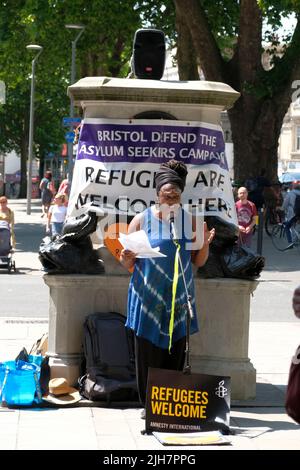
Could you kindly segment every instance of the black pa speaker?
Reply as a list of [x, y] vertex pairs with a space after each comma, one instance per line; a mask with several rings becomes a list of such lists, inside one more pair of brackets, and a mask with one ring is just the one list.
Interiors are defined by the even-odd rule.
[[159, 80], [163, 76], [165, 63], [165, 53], [166, 49], [164, 32], [156, 29], [140, 29], [135, 32], [133, 47], [133, 53], [131, 66], [136, 78], [141, 79], [154, 79]]

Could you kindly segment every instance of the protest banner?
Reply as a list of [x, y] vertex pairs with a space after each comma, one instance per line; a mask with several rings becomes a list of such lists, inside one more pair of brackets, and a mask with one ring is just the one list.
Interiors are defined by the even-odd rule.
[[231, 223], [237, 224], [234, 200], [225, 152], [225, 143], [221, 127], [213, 124], [193, 121], [118, 119], [85, 118], [83, 122], [80, 134], [69, 202], [68, 215], [79, 216], [87, 205], [100, 206], [106, 214], [131, 215], [141, 212], [156, 202], [155, 173], [161, 163], [174, 159], [182, 161], [187, 165], [188, 171], [185, 190], [182, 196], [182, 204], [185, 209], [198, 214], [218, 216]]

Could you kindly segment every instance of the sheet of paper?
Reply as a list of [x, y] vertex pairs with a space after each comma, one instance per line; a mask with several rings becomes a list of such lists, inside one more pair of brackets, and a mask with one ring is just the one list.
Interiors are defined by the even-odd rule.
[[148, 237], [144, 230], [140, 230], [129, 234], [120, 233], [119, 240], [122, 245], [125, 249], [129, 250], [135, 253], [137, 258], [163, 257], [167, 256], [159, 251], [159, 247], [155, 248], [151, 247]]
[[153, 432], [153, 435], [164, 445], [201, 445], [218, 445], [231, 444], [230, 440], [218, 431], [210, 431], [208, 432], [180, 433], [173, 433]]

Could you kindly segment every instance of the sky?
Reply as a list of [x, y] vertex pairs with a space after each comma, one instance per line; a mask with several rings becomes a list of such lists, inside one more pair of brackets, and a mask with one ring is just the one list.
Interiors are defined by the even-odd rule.
[[[277, 32], [277, 33], [281, 39], [289, 33], [293, 32], [297, 22], [296, 18], [294, 14], [293, 14], [288, 17], [282, 17], [282, 25]], [[269, 27], [267, 24], [264, 29], [269, 29]]]

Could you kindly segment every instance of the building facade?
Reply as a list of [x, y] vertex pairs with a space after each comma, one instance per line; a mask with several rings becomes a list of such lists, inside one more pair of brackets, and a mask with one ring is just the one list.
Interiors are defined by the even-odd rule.
[[278, 165], [279, 173], [286, 171], [294, 171], [296, 170], [300, 172], [300, 97], [291, 103], [288, 111], [285, 116], [283, 123], [279, 140], [278, 151]]

